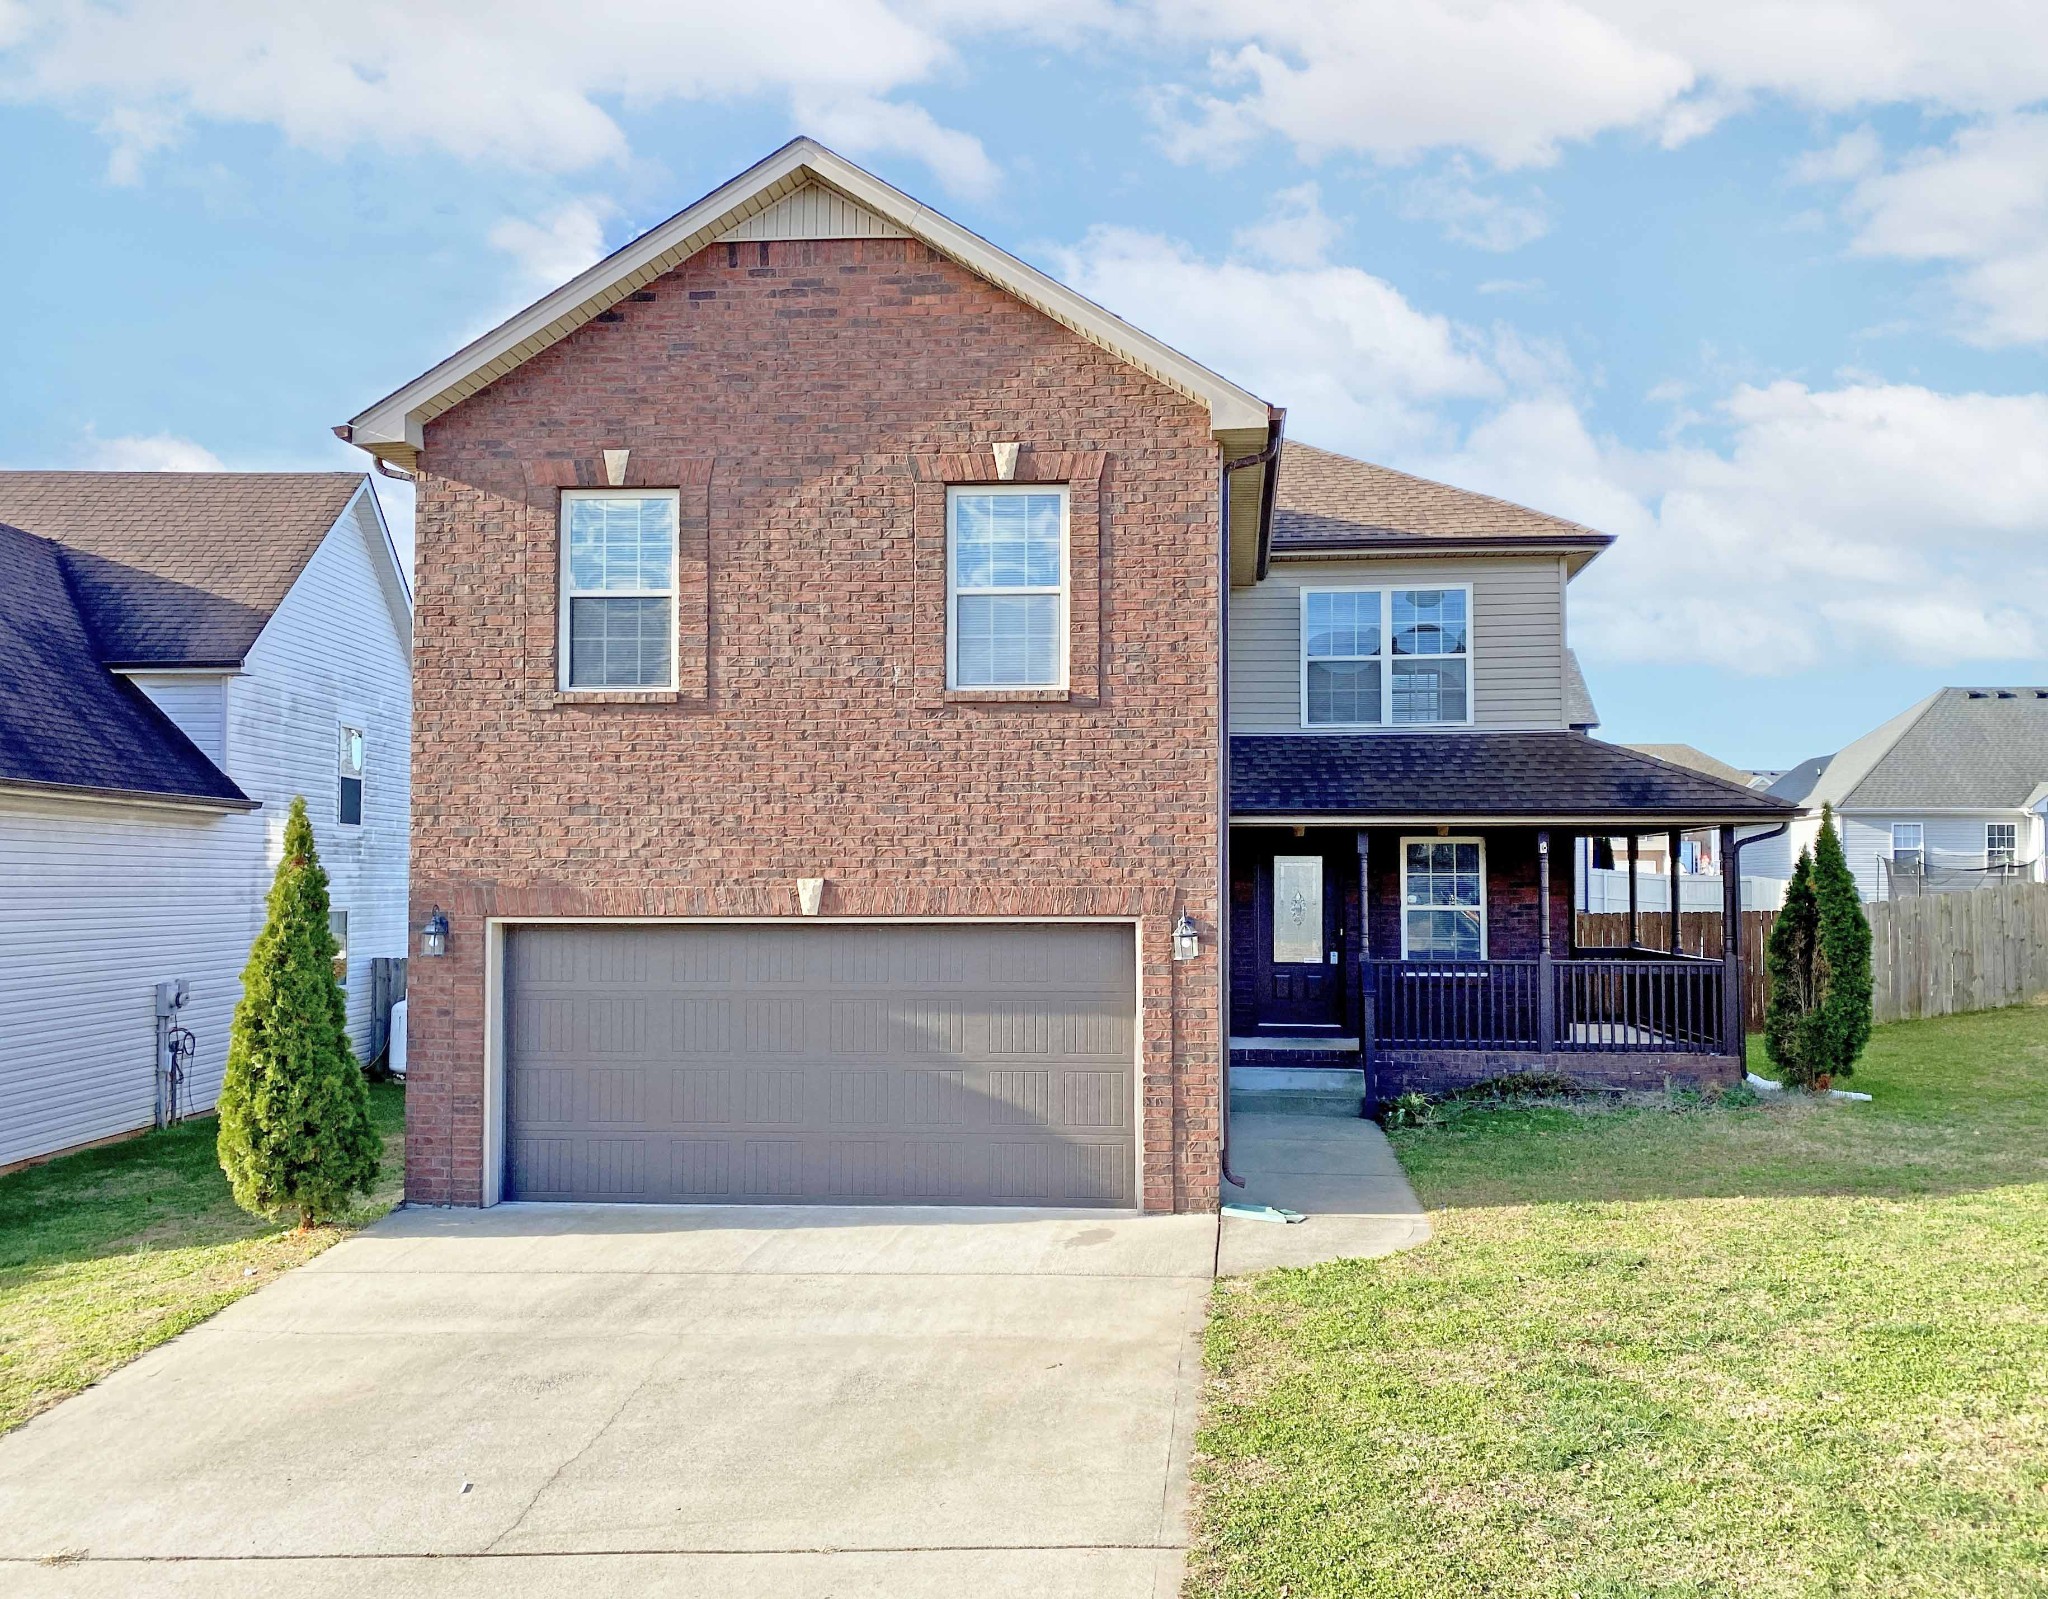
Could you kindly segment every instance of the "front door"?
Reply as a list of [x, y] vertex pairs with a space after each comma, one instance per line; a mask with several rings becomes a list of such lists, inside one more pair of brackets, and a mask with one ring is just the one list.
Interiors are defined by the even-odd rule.
[[1343, 1018], [1342, 893], [1323, 855], [1280, 851], [1260, 863], [1255, 900], [1256, 944], [1253, 952], [1258, 1025], [1262, 1031], [1287, 1032], [1337, 1031]]

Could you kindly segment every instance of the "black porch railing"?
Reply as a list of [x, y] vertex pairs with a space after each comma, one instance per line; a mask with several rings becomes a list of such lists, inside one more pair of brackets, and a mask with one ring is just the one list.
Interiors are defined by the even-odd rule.
[[1410, 961], [1375, 959], [1364, 962], [1371, 1000], [1371, 1039], [1375, 1046], [1429, 1049], [1633, 1053], [1716, 1053], [1722, 1050], [1724, 971], [1719, 963], [1687, 958], [1621, 959], [1598, 957], [1562, 960]]

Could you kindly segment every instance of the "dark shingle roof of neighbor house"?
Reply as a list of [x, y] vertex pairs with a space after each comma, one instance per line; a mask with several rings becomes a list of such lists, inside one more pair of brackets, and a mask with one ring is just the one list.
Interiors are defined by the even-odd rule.
[[1630, 743], [1625, 747], [1669, 763], [1746, 786], [1754, 784], [1756, 774], [1733, 766], [1689, 744], [1677, 743]]
[[240, 662], [319, 544], [366, 479], [349, 472], [232, 473], [0, 471], [0, 521], [60, 544], [71, 591], [104, 665], [232, 665]]
[[[2048, 686], [1942, 688], [1829, 758], [1801, 801], [1812, 808], [1825, 803], [1851, 810], [2020, 809], [2048, 782]], [[1773, 787], [1786, 797], [1801, 766]]]
[[1275, 553], [1425, 544], [1494, 544], [1509, 541], [1580, 546], [1595, 552], [1613, 541], [1609, 535], [1493, 497], [1439, 483], [1289, 440], [1284, 444], [1275, 503], [1272, 546]]
[[1581, 818], [1769, 822], [1792, 815], [1791, 807], [1759, 792], [1570, 731], [1242, 735], [1231, 738], [1231, 811], [1234, 816], [1384, 816], [1420, 820]]
[[1589, 731], [1599, 725], [1600, 718], [1575, 651], [1567, 647], [1564, 653], [1564, 721], [1568, 727], [1581, 731]]
[[106, 670], [74, 600], [58, 545], [0, 522], [0, 783], [54, 790], [138, 795], [236, 808], [249, 808], [248, 798], [137, 689]]
[[1825, 770], [1834, 757], [1830, 754], [1809, 758], [1781, 774], [1768, 785], [1766, 793], [1793, 803], [1804, 803]]

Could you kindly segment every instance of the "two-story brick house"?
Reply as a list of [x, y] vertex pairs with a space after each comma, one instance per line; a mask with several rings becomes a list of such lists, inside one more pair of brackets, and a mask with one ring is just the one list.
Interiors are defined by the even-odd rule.
[[[1573, 727], [1563, 586], [1604, 540], [1566, 523], [1281, 443], [1283, 413], [810, 141], [797, 140], [337, 430], [418, 482], [414, 925], [446, 918], [446, 954], [412, 969], [407, 1193], [427, 1203], [570, 1197], [668, 1201], [1092, 1204], [1197, 1210], [1217, 1203], [1232, 1033], [1251, 1066], [1283, 1043], [1422, 1080], [1435, 1057], [1377, 1048], [1368, 989], [1407, 995], [1410, 963], [1435, 960], [1439, 990], [1492, 994], [1493, 1029], [1432, 1044], [1552, 1059], [1596, 1020], [1664, 1070], [1726, 1071], [1723, 1031], [1677, 1039], [1625, 1002], [1509, 1032], [1535, 916], [1538, 825], [1699, 825], [1773, 817], [1771, 802], [1593, 742]], [[1422, 949], [1389, 898], [1397, 881], [1485, 919], [1479, 947], [1450, 925]], [[1516, 790], [1460, 810], [1429, 787], [1449, 770]], [[1400, 749], [1420, 782], [1389, 810], [1380, 755]], [[1431, 855], [1408, 854], [1423, 811]]]

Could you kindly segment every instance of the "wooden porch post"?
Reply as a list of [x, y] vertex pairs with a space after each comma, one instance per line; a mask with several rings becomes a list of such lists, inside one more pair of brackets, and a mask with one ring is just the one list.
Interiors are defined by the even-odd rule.
[[1667, 873], [1670, 918], [1668, 944], [1669, 953], [1676, 958], [1681, 952], [1679, 918], [1681, 905], [1679, 863], [1680, 830], [1672, 829], [1667, 834]]
[[1627, 835], [1628, 889], [1628, 945], [1631, 950], [1640, 949], [1638, 898], [1638, 837], [1632, 832]]
[[1352, 973], [1353, 1015], [1360, 1052], [1362, 1075], [1362, 1115], [1367, 1118], [1375, 1117], [1377, 1106], [1377, 1077], [1374, 1050], [1374, 997], [1367, 989], [1370, 927], [1369, 835], [1366, 829], [1358, 827], [1355, 831], [1358, 895], [1358, 923], [1352, 943]]
[[1555, 988], [1553, 952], [1550, 833], [1546, 828], [1537, 833], [1539, 860], [1539, 903], [1541, 926], [1539, 952], [1538, 1033], [1539, 1051], [1547, 1058], [1554, 1053], [1556, 1042]]
[[1724, 1036], [1727, 1052], [1741, 1061], [1745, 1055], [1745, 1010], [1741, 980], [1741, 893], [1739, 876], [1735, 873], [1734, 826], [1726, 824], [1719, 829], [1719, 858], [1722, 864], [1724, 949], [1723, 954], [1724, 1010]]

